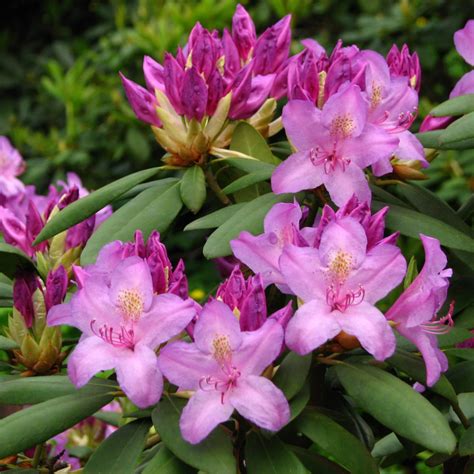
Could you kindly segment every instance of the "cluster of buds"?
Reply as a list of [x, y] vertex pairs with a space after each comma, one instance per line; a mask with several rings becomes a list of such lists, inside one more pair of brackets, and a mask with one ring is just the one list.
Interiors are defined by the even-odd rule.
[[282, 19], [257, 38], [253, 21], [244, 8], [239, 4], [233, 18], [232, 31], [224, 30], [222, 38], [216, 30], [210, 32], [198, 23], [194, 27], [184, 48], [179, 48], [176, 56], [166, 53], [163, 66], [149, 57], [144, 58], [143, 68], [147, 89], [143, 88], [122, 75], [123, 84], [130, 104], [137, 117], [151, 126], [157, 140], [168, 153], [164, 160], [170, 165], [185, 166], [196, 163], [203, 164], [213, 147], [222, 148], [229, 144], [237, 120], [246, 120], [267, 137], [279, 130], [279, 123], [271, 123], [276, 106], [274, 88], [275, 79], [288, 57], [291, 37], [289, 16]]
[[55, 305], [62, 303], [66, 295], [68, 284], [68, 278], [67, 273], [63, 266], [59, 266], [56, 270], [49, 272], [45, 283], [35, 274], [30, 273], [20, 275], [14, 280], [13, 295], [14, 308], [8, 322], [7, 336], [18, 344], [18, 349], [13, 350], [16, 362], [27, 368], [25, 375], [45, 374], [54, 373], [60, 366], [66, 354], [61, 351], [62, 345], [61, 333], [59, 328], [46, 326], [46, 317], [49, 310]]

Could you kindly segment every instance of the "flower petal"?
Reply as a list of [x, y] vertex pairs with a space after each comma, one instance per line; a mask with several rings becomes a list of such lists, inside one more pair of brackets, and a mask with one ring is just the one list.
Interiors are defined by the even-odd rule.
[[320, 123], [321, 115], [320, 110], [316, 108], [314, 104], [305, 100], [292, 100], [287, 103], [283, 109], [282, 118], [284, 127], [287, 135], [292, 144], [299, 150], [309, 150], [318, 144], [318, 136], [314, 132], [313, 125]]
[[183, 438], [191, 444], [197, 444], [207, 437], [212, 430], [219, 424], [229, 419], [234, 409], [226, 397], [222, 401], [221, 392], [215, 390], [209, 391], [198, 390], [191, 398], [183, 410], [180, 420], [180, 427]]
[[116, 364], [117, 354], [127, 349], [118, 349], [106, 343], [101, 339], [95, 336], [82, 338], [72, 353], [68, 360], [68, 373], [71, 380], [76, 387], [81, 387], [87, 383], [95, 374], [102, 370], [109, 370], [114, 368]]
[[160, 369], [168, 380], [175, 385], [184, 390], [198, 390], [200, 380], [204, 377], [212, 375], [220, 372], [220, 368], [212, 356], [202, 352], [193, 344], [187, 343], [183, 341], [176, 341], [165, 346], [160, 352], [158, 358], [158, 364]]
[[378, 360], [383, 360], [392, 355], [395, 350], [396, 344], [396, 339], [390, 326], [382, 313], [377, 308], [366, 302], [359, 303], [361, 304], [350, 306], [344, 313], [334, 312], [342, 330], [351, 335], [355, 336], [363, 347]]
[[301, 306], [287, 325], [285, 340], [287, 346], [292, 350], [299, 354], [304, 355], [312, 351], [337, 335], [342, 330], [337, 320], [333, 315], [330, 308], [325, 301], [319, 300], [313, 300]]
[[230, 402], [237, 411], [243, 416], [260, 427], [272, 431], [278, 431], [289, 421], [290, 415], [289, 405], [282, 391], [275, 386], [271, 381], [263, 377], [249, 375], [238, 380], [237, 385], [232, 391], [230, 398]]
[[454, 35], [454, 41], [457, 52], [461, 55], [466, 62], [472, 66], [474, 66], [474, 20], [467, 20], [467, 22], [463, 29], [456, 31]]
[[118, 381], [122, 389], [131, 401], [140, 408], [144, 408], [152, 405], [158, 402], [161, 397], [163, 386], [163, 378], [158, 366], [156, 353], [148, 347], [142, 344], [137, 344], [132, 352], [131, 350], [121, 352], [117, 362], [116, 372]]

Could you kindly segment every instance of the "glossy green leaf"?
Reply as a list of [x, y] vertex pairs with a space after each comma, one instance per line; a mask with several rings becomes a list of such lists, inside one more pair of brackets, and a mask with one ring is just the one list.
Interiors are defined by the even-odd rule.
[[397, 453], [398, 452], [403, 450], [404, 446], [400, 442], [395, 433], [392, 432], [379, 440], [375, 443], [374, 447], [371, 452], [372, 456], [377, 457], [382, 457]]
[[454, 356], [464, 360], [469, 360], [474, 361], [474, 350], [471, 349], [473, 348], [464, 348], [459, 349], [447, 349], [444, 351], [446, 355], [450, 356]]
[[435, 194], [427, 189], [417, 185], [405, 183], [398, 187], [399, 192], [419, 211], [451, 226], [472, 237], [472, 230], [447, 203], [442, 200]]
[[301, 356], [294, 352], [290, 352], [283, 360], [272, 380], [274, 384], [282, 390], [288, 400], [292, 398], [300, 391], [304, 384], [311, 366], [312, 354]]
[[[272, 173], [275, 169], [277, 165], [274, 164], [263, 162], [251, 157], [243, 158], [245, 157], [233, 157], [231, 156], [220, 160], [223, 160], [227, 164], [231, 166], [247, 173], [254, 173], [265, 172]], [[233, 152], [229, 151], [230, 155]]]
[[[4, 336], [0, 336], [0, 350], [8, 350], [15, 349], [19, 347], [18, 344], [14, 341]], [[0, 392], [1, 394], [2, 387], [0, 384]]]
[[311, 395], [310, 390], [310, 385], [308, 380], [303, 386], [299, 392], [289, 401], [290, 411], [290, 420], [292, 420], [299, 416], [308, 403]]
[[471, 194], [470, 196], [458, 210], [457, 213], [461, 219], [466, 220], [474, 214], [474, 194]]
[[[406, 373], [410, 377], [424, 385], [426, 382], [426, 370], [424, 362], [421, 358], [407, 352], [398, 349], [395, 354], [390, 358], [386, 360], [390, 365]], [[441, 375], [439, 381], [433, 386], [428, 389], [446, 398], [454, 403], [457, 403], [457, 398], [456, 393], [452, 385], [444, 375]]]
[[[420, 233], [437, 238], [444, 246], [469, 252], [474, 252], [474, 239], [446, 223], [433, 217], [423, 214], [419, 212], [394, 205], [390, 205], [390, 210], [385, 218], [386, 226], [395, 231], [399, 231], [401, 234], [416, 238], [419, 238]], [[374, 210], [378, 210], [386, 205], [375, 200], [372, 205]]]
[[256, 172], [248, 174], [237, 179], [223, 189], [224, 194], [231, 194], [235, 192], [257, 183], [264, 181], [270, 178], [274, 170], [266, 170], [264, 171]]
[[149, 169], [140, 171], [124, 177], [105, 186], [80, 199], [64, 208], [51, 219], [42, 230], [35, 240], [35, 244], [42, 242], [84, 220], [94, 214], [138, 184], [149, 179], [158, 173], [160, 169], [159, 167]]
[[194, 213], [197, 213], [201, 208], [205, 201], [207, 192], [204, 172], [200, 166], [196, 165], [187, 169], [182, 178], [180, 186], [180, 192], [183, 203]]
[[295, 446], [291, 446], [291, 449], [297, 456], [310, 473], [325, 474], [351, 474], [349, 471], [318, 453], [313, 449], [305, 449]]
[[142, 473], [143, 474], [191, 474], [195, 473], [195, 470], [178, 459], [170, 450], [163, 446], [153, 458], [148, 463]]
[[235, 474], [236, 470], [236, 463], [233, 453], [232, 441], [219, 426], [203, 441], [197, 445], [193, 445], [185, 441], [181, 436], [179, 426], [179, 420], [182, 409], [186, 402], [181, 400], [165, 398], [160, 401], [158, 406], [153, 412], [152, 417], [155, 428], [160, 435], [167, 448], [174, 453], [177, 457], [195, 468], [206, 472], [210, 474]]
[[450, 144], [454, 142], [458, 142], [470, 140], [474, 139], [474, 112], [472, 112], [460, 118], [451, 124], [444, 130], [439, 139], [441, 144]]
[[238, 236], [240, 232], [245, 230], [257, 235], [263, 231], [263, 219], [272, 206], [279, 202], [289, 202], [294, 198], [294, 194], [284, 194], [276, 195], [272, 193], [268, 193], [253, 200], [247, 203], [230, 218], [210, 235], [203, 249], [203, 253], [208, 259], [230, 255], [231, 254], [230, 241]]
[[450, 381], [457, 393], [470, 392], [474, 392], [474, 361], [470, 360], [466, 360], [457, 364], [450, 368], [446, 374], [449, 381]]
[[127, 424], [117, 430], [110, 436], [102, 442], [94, 452], [84, 468], [84, 474], [129, 474], [134, 472], [134, 468], [141, 453], [143, 451], [148, 432], [151, 426], [151, 421], [148, 419], [140, 419]]
[[261, 134], [251, 125], [246, 122], [240, 122], [235, 129], [232, 136], [232, 141], [230, 146], [230, 150], [241, 152], [260, 161], [272, 164], [278, 164], [280, 161], [273, 155], [269, 146]]
[[167, 182], [161, 186], [155, 186], [141, 193], [118, 210], [102, 224], [89, 240], [81, 256], [82, 265], [93, 263], [98, 253], [103, 246], [111, 241], [118, 240], [125, 242], [132, 240], [136, 231], [140, 229], [146, 239], [153, 230], [164, 232], [173, 221], [181, 209], [182, 205], [179, 189], [179, 184], [171, 184]]
[[463, 433], [460, 439], [459, 444], [459, 454], [462, 456], [468, 456], [474, 454], [474, 425], [472, 425]]
[[45, 441], [69, 428], [85, 418], [93, 414], [113, 399], [113, 393], [109, 385], [98, 385], [93, 389], [79, 390], [72, 394], [58, 397], [29, 407], [0, 420], [0, 458], [17, 453]]
[[455, 317], [455, 327], [458, 327], [468, 329], [474, 328], [474, 304], [471, 304], [464, 309], [458, 314]]
[[253, 431], [247, 437], [245, 448], [245, 458], [248, 474], [305, 474], [308, 472], [296, 455], [276, 436], [269, 438], [264, 437], [261, 433]]
[[331, 456], [337, 462], [346, 468], [353, 474], [363, 474], [378, 473], [377, 465], [364, 445], [353, 435], [337, 423], [327, 416], [316, 410], [307, 408], [303, 413], [295, 422], [296, 428]]
[[440, 146], [440, 142], [439, 140], [443, 130], [436, 130], [434, 131], [430, 131], [418, 133], [416, 134], [416, 138], [420, 141], [424, 148], [438, 149]]
[[336, 372], [339, 379], [347, 392], [361, 408], [371, 415], [381, 423], [400, 435], [435, 452], [450, 453], [455, 449], [456, 439], [443, 415], [421, 395], [410, 386], [392, 375], [378, 368], [361, 364], [355, 365], [342, 364], [335, 367]]
[[0, 243], [0, 273], [4, 274], [10, 278], [14, 278], [17, 272], [22, 270], [31, 271], [35, 271], [35, 265], [29, 257], [20, 250], [13, 246], [5, 243]]
[[452, 327], [450, 331], [446, 334], [442, 334], [438, 336], [438, 346], [441, 348], [451, 347], [472, 337], [472, 333], [468, 330], [461, 327]]
[[230, 205], [218, 210], [213, 212], [194, 221], [187, 225], [184, 229], [186, 231], [202, 229], [207, 229], [216, 228], [223, 224], [230, 218], [247, 203], [237, 203], [239, 204]]
[[[57, 375], [51, 376], [41, 376], [22, 378], [24, 377], [16, 378], [0, 383], [0, 403], [16, 405], [33, 404], [40, 403], [50, 399], [71, 394], [79, 393], [67, 376]], [[97, 378], [93, 378], [87, 385], [80, 390], [80, 394], [94, 393], [99, 389], [112, 390], [117, 389], [116, 383], [108, 380]]]
[[467, 94], [445, 101], [434, 108], [429, 114], [435, 117], [454, 116], [463, 115], [474, 111], [474, 94]]
[[0, 298], [5, 299], [11, 299], [13, 295], [13, 292], [12, 285], [13, 284], [0, 282]]

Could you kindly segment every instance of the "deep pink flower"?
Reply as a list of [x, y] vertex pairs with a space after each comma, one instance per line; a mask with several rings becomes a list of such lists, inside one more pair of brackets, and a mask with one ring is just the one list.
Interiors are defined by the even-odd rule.
[[285, 339], [287, 346], [299, 354], [306, 354], [338, 335], [342, 331], [357, 338], [362, 346], [378, 360], [383, 360], [391, 355], [395, 349], [395, 338], [391, 329], [383, 314], [375, 307], [375, 303], [384, 297], [401, 282], [406, 270], [406, 263], [399, 249], [392, 242], [382, 241], [367, 251], [366, 232], [362, 225], [351, 217], [345, 217], [328, 224], [322, 233], [319, 248], [286, 246], [280, 259], [280, 268], [287, 284], [303, 303], [288, 324]]
[[399, 51], [398, 46], [394, 44], [387, 55], [386, 60], [390, 70], [390, 74], [395, 77], [404, 77], [408, 78], [411, 87], [412, 87], [418, 92], [420, 91], [421, 83], [421, 67], [418, 55], [416, 52], [411, 54], [407, 45], [405, 43]]
[[24, 190], [24, 184], [16, 177], [22, 174], [25, 168], [25, 164], [19, 152], [11, 144], [7, 137], [3, 136], [0, 136], [0, 196], [11, 197], [23, 192]]
[[161, 351], [158, 359], [160, 369], [167, 378], [181, 389], [195, 391], [182, 413], [180, 421], [180, 427], [183, 438], [193, 444], [199, 443], [220, 423], [227, 421], [235, 409], [243, 416], [262, 428], [272, 431], [280, 430], [289, 420], [290, 413], [288, 403], [283, 393], [270, 380], [260, 375], [279, 355], [283, 337], [283, 328], [275, 321], [269, 318], [260, 329], [250, 332], [242, 332], [236, 318], [229, 307], [220, 301], [215, 300], [206, 304], [198, 321], [194, 332], [195, 342], [191, 343], [180, 341], [170, 343]]
[[277, 193], [296, 192], [306, 189], [312, 189], [324, 184], [336, 205], [343, 205], [354, 193], [360, 201], [370, 201], [371, 194], [363, 169], [368, 166], [392, 156], [399, 143], [398, 138], [381, 128], [368, 123], [369, 108], [358, 86], [352, 85], [333, 95], [326, 103], [321, 111], [308, 101], [291, 101], [285, 107], [283, 113], [283, 121], [288, 137], [298, 151], [277, 167], [272, 177], [272, 190]]
[[83, 332], [82, 338], [69, 358], [68, 367], [69, 376], [77, 388], [85, 385], [93, 375], [102, 370], [115, 369], [120, 386], [129, 398], [139, 407], [145, 407], [156, 403], [161, 396], [163, 381], [157, 363], [155, 351], [160, 345], [181, 332], [196, 314], [192, 301], [182, 299], [174, 294], [166, 293], [158, 295], [154, 294], [152, 276], [149, 266], [143, 259], [133, 256], [124, 259], [115, 267], [108, 279], [99, 273], [87, 277], [82, 288], [71, 298], [70, 302], [53, 307], [48, 314], [48, 324], [53, 326], [63, 324], [74, 326]]
[[420, 234], [425, 252], [425, 262], [421, 271], [412, 283], [401, 295], [386, 314], [387, 318], [395, 322], [397, 331], [417, 346], [423, 356], [426, 367], [426, 382], [428, 386], [434, 385], [438, 380], [441, 373], [447, 370], [448, 362], [444, 353], [438, 348], [436, 335], [446, 333], [453, 323], [451, 317], [453, 308], [451, 307], [447, 315], [441, 318], [437, 314], [446, 299], [452, 270], [446, 267], [447, 259], [440, 247], [440, 243], [437, 239]]

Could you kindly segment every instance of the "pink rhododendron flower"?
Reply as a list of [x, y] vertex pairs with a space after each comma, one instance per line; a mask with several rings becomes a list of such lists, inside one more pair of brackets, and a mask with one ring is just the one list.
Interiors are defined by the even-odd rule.
[[385, 316], [396, 323], [396, 328], [398, 332], [416, 345], [420, 351], [424, 359], [426, 367], [426, 384], [432, 387], [438, 380], [441, 373], [447, 370], [448, 364], [446, 356], [437, 346], [437, 335], [445, 333], [453, 323], [451, 319], [452, 306], [445, 317], [439, 318], [437, 314], [446, 299], [449, 283], [449, 278], [452, 274], [452, 270], [446, 267], [447, 260], [445, 254], [441, 251], [439, 240], [424, 235], [420, 235], [425, 251], [425, 262], [421, 271], [412, 283], [402, 294], [388, 311]]
[[403, 77], [408, 78], [411, 86], [419, 93], [421, 86], [421, 67], [418, 55], [415, 51], [412, 55], [407, 45], [405, 43], [400, 50], [397, 45], [393, 45], [386, 57], [386, 60], [389, 67], [391, 76], [396, 77]]
[[280, 430], [289, 420], [289, 405], [283, 393], [270, 380], [260, 375], [279, 355], [283, 337], [283, 329], [275, 320], [269, 319], [258, 330], [250, 332], [241, 331], [239, 323], [229, 307], [222, 302], [215, 300], [206, 304], [196, 325], [194, 334], [195, 342], [191, 343], [180, 341], [172, 342], [162, 349], [159, 356], [159, 366], [166, 378], [181, 389], [195, 391], [182, 413], [180, 421], [180, 427], [183, 438], [193, 444], [199, 443], [219, 424], [229, 419], [235, 409], [243, 416], [262, 428], [272, 431]]
[[22, 174], [25, 168], [25, 164], [19, 152], [11, 144], [7, 137], [3, 136], [0, 136], [0, 196], [11, 197], [23, 192], [24, 190], [24, 184], [16, 177]]
[[102, 370], [116, 369], [118, 382], [125, 393], [138, 407], [145, 407], [156, 403], [161, 396], [163, 381], [157, 364], [155, 351], [157, 347], [182, 331], [195, 315], [195, 310], [192, 301], [182, 299], [172, 293], [154, 294], [152, 272], [145, 260], [135, 256], [124, 258], [115, 268], [108, 279], [99, 273], [90, 275], [85, 279], [83, 287], [71, 298], [70, 302], [52, 308], [48, 315], [48, 325], [66, 324], [79, 328], [84, 334], [68, 360], [68, 372], [71, 379], [78, 388], [85, 385], [93, 375]]
[[240, 233], [239, 237], [230, 242], [233, 253], [236, 257], [255, 272], [261, 275], [264, 287], [274, 283], [284, 292], [288, 292], [288, 288], [279, 269], [279, 259], [285, 244], [308, 245], [298, 230], [303, 213], [299, 204], [295, 203], [280, 203], [273, 206], [264, 219], [264, 233], [256, 237], [245, 231]]
[[[474, 20], [467, 20], [467, 22], [463, 29], [456, 31], [454, 35], [454, 43], [457, 51], [460, 55], [469, 65], [474, 66]], [[449, 96], [450, 99], [467, 94], [474, 94], [474, 71], [470, 71], [462, 76], [460, 80], [456, 84]], [[428, 115], [421, 124], [420, 129], [423, 132], [441, 129], [446, 127], [455, 120], [455, 117], [435, 117]]]
[[354, 193], [360, 201], [370, 201], [371, 193], [363, 171], [364, 168], [392, 155], [399, 143], [398, 139], [381, 128], [368, 123], [369, 108], [358, 86], [350, 85], [344, 91], [333, 94], [320, 111], [308, 101], [291, 101], [285, 107], [283, 113], [283, 121], [288, 137], [298, 151], [277, 167], [272, 177], [272, 190], [277, 193], [296, 192], [306, 189], [312, 189], [324, 184], [334, 202], [341, 207]]
[[368, 250], [366, 232], [362, 225], [351, 217], [345, 217], [328, 224], [322, 232], [319, 248], [286, 246], [280, 259], [280, 269], [290, 289], [301, 299], [303, 303], [288, 324], [285, 339], [287, 346], [299, 354], [306, 354], [338, 335], [342, 331], [356, 337], [362, 346], [378, 360], [383, 360], [391, 355], [395, 349], [395, 338], [391, 329], [383, 314], [375, 307], [375, 303], [385, 296], [402, 281], [406, 268], [406, 263], [399, 249], [389, 240], [384, 240]]

